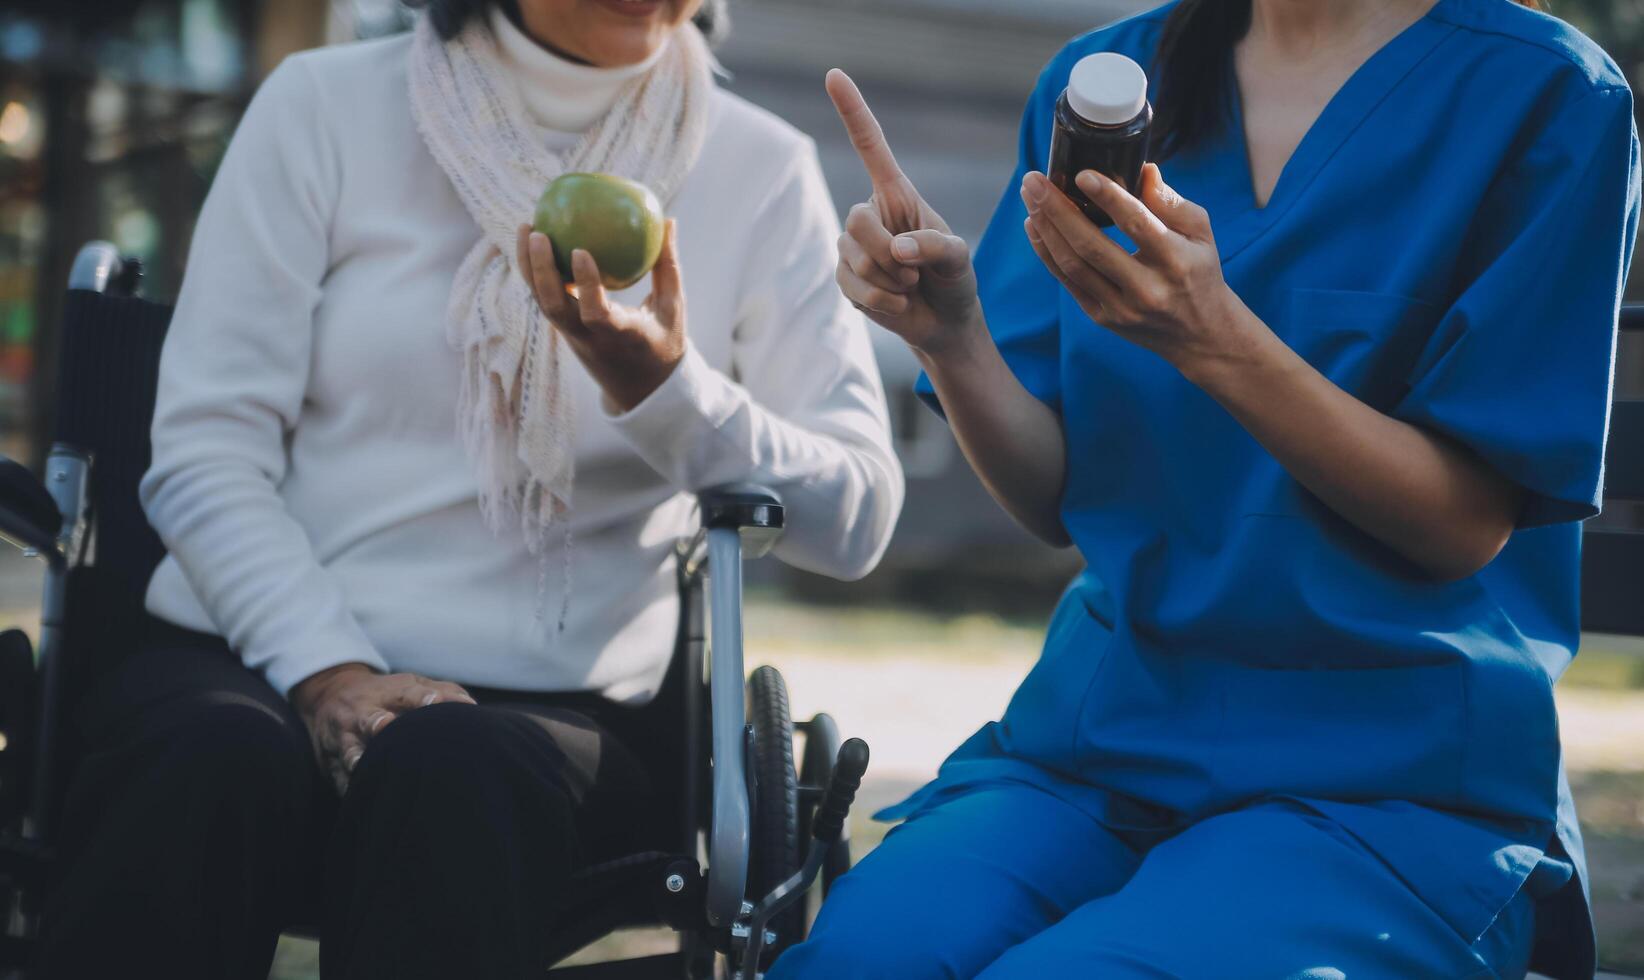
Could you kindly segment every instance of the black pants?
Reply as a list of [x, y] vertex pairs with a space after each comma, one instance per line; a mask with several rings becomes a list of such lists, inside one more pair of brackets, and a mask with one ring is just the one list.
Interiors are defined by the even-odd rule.
[[439, 704], [401, 715], [370, 742], [341, 801], [318, 770], [304, 727], [287, 703], [215, 638], [169, 629], [94, 688], [73, 718], [84, 746], [60, 823], [60, 871], [43, 919], [41, 973], [52, 979], [163, 975], [181, 980], [265, 980], [280, 931], [307, 923], [320, 929], [322, 972], [330, 978], [540, 977], [568, 876], [585, 863], [658, 845], [677, 818], [677, 730], [660, 730], [648, 710], [625, 708], [588, 694], [544, 695], [470, 689], [481, 705]]

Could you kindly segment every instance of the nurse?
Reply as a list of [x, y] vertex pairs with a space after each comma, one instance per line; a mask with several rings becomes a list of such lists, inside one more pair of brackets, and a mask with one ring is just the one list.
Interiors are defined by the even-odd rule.
[[[1005, 711], [952, 754], [934, 782], [885, 815], [907, 821], [838, 884], [811, 937], [776, 963], [771, 977], [1400, 977], [1591, 976], [1594, 960], [1582, 851], [1562, 765], [1552, 687], [1578, 646], [1578, 523], [1598, 510], [1617, 309], [1638, 217], [1639, 181], [1631, 95], [1618, 68], [1569, 25], [1509, 0], [1184, 0], [1075, 40], [1046, 69], [1024, 115], [1019, 168], [974, 259], [900, 171], [857, 88], [836, 72], [827, 85], [874, 182], [873, 199], [851, 211], [836, 277], [851, 300], [910, 344], [928, 371], [924, 386], [992, 495], [1038, 537], [1078, 548], [1089, 566], [1062, 597], [1040, 661]], [[1089, 172], [1078, 184], [1118, 225], [1101, 233], [1044, 176], [1054, 103], [1081, 56], [1118, 51], [1147, 66], [1159, 98], [1154, 157], [1138, 197]]]

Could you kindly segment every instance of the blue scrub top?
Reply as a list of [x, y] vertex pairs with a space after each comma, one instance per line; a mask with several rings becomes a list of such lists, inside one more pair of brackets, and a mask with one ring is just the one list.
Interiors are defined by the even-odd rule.
[[1167, 182], [1209, 211], [1229, 285], [1284, 341], [1342, 388], [1390, 415], [1459, 440], [1527, 491], [1520, 526], [1496, 561], [1467, 580], [1439, 583], [1332, 512], [1293, 479], [1224, 409], [1158, 357], [1093, 323], [1046, 272], [1025, 239], [1018, 185], [1026, 170], [1045, 170], [1054, 104], [1079, 58], [1108, 49], [1150, 65], [1168, 6], [1074, 40], [1046, 68], [1024, 114], [1019, 166], [975, 258], [984, 309], [1000, 350], [1026, 388], [1061, 414], [1069, 455], [1061, 518], [1088, 565], [1058, 607], [1042, 657], [999, 722], [986, 726], [952, 756], [935, 782], [887, 815], [900, 816], [982, 782], [1026, 780], [1079, 803], [1109, 826], [1156, 836], [1265, 797], [1300, 799], [1362, 840], [1471, 943], [1526, 881], [1539, 897], [1540, 970], [1590, 974], [1594, 955], [1577, 826], [1562, 768], [1552, 687], [1578, 647], [1579, 521], [1598, 512], [1618, 306], [1638, 218], [1639, 175], [1631, 96], [1621, 72], [1595, 45], [1566, 24], [1504, 0], [1442, 0], [1371, 59], [1336, 94], [1288, 162], [1266, 208], [1256, 208], [1236, 96], [1231, 125], [1205, 148], [1162, 164]]

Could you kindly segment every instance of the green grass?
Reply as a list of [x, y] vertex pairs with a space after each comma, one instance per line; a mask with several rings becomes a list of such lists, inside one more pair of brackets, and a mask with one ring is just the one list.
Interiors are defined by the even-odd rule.
[[1607, 690], [1644, 690], [1644, 638], [1616, 636], [1600, 634], [1584, 634], [1581, 649], [1559, 684], [1568, 686]]
[[800, 651], [852, 658], [876, 658], [890, 653], [938, 656], [945, 661], [1009, 656], [1036, 656], [1043, 641], [1045, 619], [1016, 619], [978, 611], [943, 611], [872, 605], [848, 608], [794, 603], [769, 593], [751, 593], [745, 612], [745, 628], [750, 648], [774, 651]]
[[[745, 623], [750, 645], [773, 650], [825, 651], [830, 655], [871, 658], [889, 653], [938, 655], [945, 660], [1019, 655], [1037, 656], [1049, 616], [1010, 617], [979, 610], [944, 610], [873, 604], [839, 607], [798, 603], [771, 591], [750, 591]], [[1580, 652], [1560, 681], [1562, 686], [1613, 691], [1644, 690], [1644, 638], [1584, 633]]]

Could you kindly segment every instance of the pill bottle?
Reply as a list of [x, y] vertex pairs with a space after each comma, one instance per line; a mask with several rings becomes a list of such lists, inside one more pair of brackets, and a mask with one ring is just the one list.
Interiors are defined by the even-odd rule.
[[1087, 199], [1074, 183], [1077, 174], [1092, 169], [1125, 186], [1133, 194], [1138, 193], [1143, 165], [1147, 158], [1153, 110], [1147, 99], [1147, 76], [1139, 64], [1122, 54], [1102, 52], [1083, 57], [1073, 68], [1067, 86], [1056, 104], [1047, 177], [1101, 228], [1112, 224], [1111, 218]]

